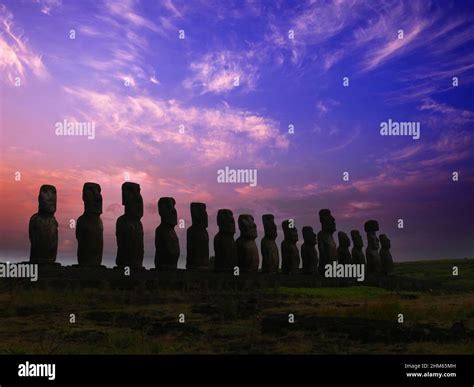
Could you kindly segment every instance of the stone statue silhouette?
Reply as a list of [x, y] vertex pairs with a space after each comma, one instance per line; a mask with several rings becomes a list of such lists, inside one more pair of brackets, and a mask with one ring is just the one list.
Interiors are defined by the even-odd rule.
[[57, 194], [55, 186], [49, 185], [41, 185], [38, 198], [39, 205], [38, 212], [31, 217], [29, 223], [29, 237], [31, 245], [30, 256], [30, 262], [38, 264], [52, 264], [56, 263], [58, 243], [58, 223], [55, 218]]
[[277, 229], [276, 225], [274, 221], [274, 216], [270, 214], [264, 214], [262, 218], [264, 229], [264, 236], [261, 241], [262, 267], [262, 272], [267, 273], [277, 273], [279, 269], [279, 252], [275, 240], [277, 236]]
[[340, 231], [339, 233], [338, 231], [338, 237], [339, 245], [337, 249], [338, 263], [343, 264], [351, 264], [352, 262], [352, 257], [349, 248], [351, 244], [350, 240], [348, 236], [345, 232]]
[[300, 264], [300, 256], [298, 248], [296, 244], [298, 240], [298, 235], [296, 227], [294, 227], [293, 222], [289, 220], [282, 221], [282, 227], [284, 234], [284, 239], [281, 243], [282, 263], [282, 272], [286, 274], [294, 274], [298, 272]]
[[207, 229], [208, 225], [208, 215], [206, 209], [206, 204], [194, 202], [190, 205], [192, 224], [187, 231], [187, 251], [186, 268], [190, 270], [208, 270], [209, 264], [209, 237]]
[[366, 265], [366, 259], [363, 250], [363, 240], [358, 230], [352, 230], [351, 232], [351, 236], [353, 243], [353, 247], [351, 252], [352, 258], [352, 262], [355, 264], [362, 264]]
[[168, 270], [173, 270], [177, 269], [177, 264], [180, 253], [180, 249], [178, 237], [174, 228], [177, 224], [177, 212], [175, 208], [175, 199], [171, 197], [161, 197], [158, 202], [158, 211], [161, 218], [161, 224], [156, 228], [155, 237], [155, 245], [156, 249], [155, 258], [155, 266], [157, 269]]
[[317, 241], [317, 237], [313, 230], [313, 228], [308, 226], [302, 227], [303, 238], [304, 242], [301, 247], [301, 254], [303, 270], [303, 273], [308, 274], [313, 274], [317, 272], [318, 268], [318, 254], [316, 248]]
[[335, 218], [331, 214], [330, 209], [321, 209], [319, 212], [319, 216], [322, 227], [322, 230], [318, 234], [318, 239], [319, 257], [320, 261], [319, 266], [319, 273], [324, 276], [325, 270], [325, 265], [330, 264], [332, 265], [333, 262], [337, 262], [337, 249], [336, 244], [333, 238], [333, 234], [336, 230]]
[[259, 262], [259, 252], [255, 240], [257, 237], [257, 228], [253, 216], [248, 214], [241, 214], [238, 219], [238, 223], [240, 232], [240, 236], [236, 241], [237, 254], [239, 267], [242, 272], [258, 272]]
[[84, 202], [84, 213], [78, 218], [76, 226], [76, 237], [78, 242], [77, 257], [79, 266], [100, 266], [102, 262], [103, 248], [103, 224], [100, 216], [102, 213], [102, 201], [101, 188], [99, 184], [90, 182], [86, 182], [83, 187], [82, 198]]
[[380, 248], [379, 240], [376, 233], [379, 229], [378, 221], [374, 220], [369, 220], [364, 224], [364, 228], [367, 234], [368, 245], [366, 249], [367, 269], [367, 273], [381, 272], [381, 262], [379, 252], [379, 246]]
[[116, 265], [119, 267], [142, 268], [144, 253], [144, 238], [143, 227], [141, 221], [143, 214], [143, 199], [140, 193], [140, 185], [132, 182], [126, 182], [122, 184], [122, 204], [125, 208], [125, 213], [118, 218], [116, 224], [116, 230], [117, 250]]
[[392, 273], [393, 269], [393, 259], [390, 250], [391, 246], [391, 242], [389, 238], [384, 234], [380, 234], [380, 242], [381, 246], [379, 254], [380, 254], [382, 272], [387, 275]]
[[220, 209], [217, 214], [217, 222], [219, 230], [214, 239], [215, 263], [215, 271], [232, 271], [237, 264], [237, 255], [236, 244], [234, 240], [235, 228], [235, 222], [232, 211], [228, 209]]

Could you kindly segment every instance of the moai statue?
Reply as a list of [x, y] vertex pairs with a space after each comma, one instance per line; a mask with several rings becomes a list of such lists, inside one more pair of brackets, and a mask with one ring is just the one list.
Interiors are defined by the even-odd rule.
[[180, 254], [180, 250], [178, 237], [174, 228], [177, 224], [177, 212], [175, 208], [175, 199], [171, 197], [161, 197], [158, 202], [158, 211], [161, 218], [161, 224], [156, 228], [155, 237], [155, 245], [156, 249], [155, 258], [155, 266], [157, 269], [168, 270], [173, 270], [177, 269], [177, 264]]
[[238, 224], [240, 232], [240, 236], [236, 241], [237, 254], [239, 267], [242, 272], [258, 272], [259, 262], [259, 252], [255, 240], [257, 237], [257, 228], [253, 216], [248, 214], [241, 214], [238, 219]]
[[275, 240], [277, 236], [277, 229], [276, 225], [274, 221], [274, 216], [270, 214], [264, 214], [262, 218], [264, 229], [264, 236], [261, 241], [262, 267], [262, 272], [269, 273], [277, 273], [279, 269], [279, 252]]
[[55, 187], [51, 185], [41, 185], [38, 198], [39, 205], [38, 212], [33, 215], [30, 219], [29, 226], [29, 238], [31, 243], [30, 258], [30, 263], [41, 264], [55, 264], [57, 256], [58, 240], [58, 223], [54, 216], [56, 209], [56, 202], [57, 196]]
[[352, 254], [352, 262], [355, 264], [362, 264], [366, 265], [367, 264], [365, 256], [363, 250], [363, 240], [358, 230], [352, 230], [351, 232], [351, 236], [353, 243], [353, 247], [351, 252]]
[[338, 231], [338, 235], [339, 247], [338, 245], [337, 251], [338, 263], [343, 264], [350, 264], [352, 263], [352, 259], [351, 254], [349, 250], [349, 248], [351, 244], [350, 240], [348, 236], [345, 232], [340, 231], [339, 233]]
[[366, 249], [367, 269], [367, 273], [381, 272], [381, 264], [379, 252], [379, 246], [380, 248], [379, 240], [376, 233], [379, 229], [378, 221], [374, 220], [369, 220], [364, 224], [364, 228], [367, 234], [368, 245]]
[[217, 214], [217, 222], [219, 230], [214, 239], [215, 263], [215, 271], [232, 271], [237, 264], [237, 255], [236, 244], [234, 240], [235, 228], [235, 222], [232, 211], [228, 209], [220, 209]]
[[209, 235], [207, 230], [208, 224], [208, 215], [206, 209], [206, 204], [194, 202], [190, 205], [192, 224], [187, 231], [187, 251], [186, 268], [190, 270], [208, 270], [209, 264]]
[[317, 241], [317, 237], [313, 230], [313, 228], [308, 226], [302, 227], [302, 231], [304, 242], [301, 248], [301, 253], [303, 269], [303, 273], [308, 274], [312, 274], [317, 273], [318, 265], [318, 254], [316, 248]]
[[84, 202], [84, 213], [78, 218], [76, 228], [76, 237], [78, 242], [77, 257], [79, 266], [100, 266], [102, 262], [103, 246], [103, 224], [100, 216], [102, 212], [102, 198], [100, 185], [96, 183], [86, 182], [83, 187], [82, 198]]
[[393, 259], [390, 250], [391, 246], [391, 242], [389, 238], [384, 234], [380, 234], [380, 242], [381, 246], [379, 254], [380, 254], [382, 272], [387, 275], [391, 274], [391, 273], [393, 269]]
[[294, 274], [298, 272], [300, 264], [300, 256], [298, 248], [296, 244], [298, 240], [298, 235], [297, 230], [289, 219], [282, 222], [282, 227], [284, 234], [284, 239], [281, 243], [282, 263], [282, 272], [286, 274]]
[[320, 261], [319, 266], [319, 273], [324, 276], [325, 270], [325, 266], [334, 262], [337, 262], [337, 247], [332, 235], [336, 230], [335, 218], [331, 214], [330, 209], [321, 209], [319, 212], [319, 216], [322, 227], [322, 230], [318, 234], [318, 239], [319, 257]]
[[116, 224], [116, 237], [118, 249], [117, 250], [116, 265], [119, 267], [128, 267], [137, 269], [143, 267], [144, 247], [144, 239], [143, 226], [140, 219], [143, 217], [143, 199], [140, 193], [140, 185], [132, 182], [126, 182], [122, 184], [122, 204], [125, 208], [125, 213], [118, 218]]

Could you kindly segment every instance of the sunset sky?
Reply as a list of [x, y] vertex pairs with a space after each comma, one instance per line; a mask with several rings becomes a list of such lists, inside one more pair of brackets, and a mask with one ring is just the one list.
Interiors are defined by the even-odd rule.
[[[474, 257], [474, 1], [202, 1], [194, 0], [132, 1], [0, 0], [0, 259], [22, 260], [29, 257], [28, 221], [37, 210], [38, 189], [43, 184], [55, 184], [58, 194], [56, 217], [60, 225], [58, 261], [64, 264], [75, 263], [76, 239], [69, 223], [83, 213], [82, 186], [87, 180], [101, 184], [104, 201], [104, 264], [112, 266], [115, 260], [115, 221], [123, 212], [120, 189], [126, 174], [141, 186], [144, 201], [145, 267], [153, 266], [155, 229], [159, 222], [157, 202], [161, 196], [174, 196], [179, 216], [190, 226], [189, 203], [196, 200], [208, 203], [210, 244], [217, 230], [215, 217], [219, 208], [230, 208], [235, 214], [250, 213], [256, 218], [260, 238], [263, 234], [262, 213], [274, 213], [281, 241], [281, 221], [293, 217], [302, 241], [301, 228], [308, 225], [320, 230], [318, 210], [327, 207], [334, 213], [338, 230], [359, 229], [363, 234], [363, 222], [377, 218], [381, 229], [392, 241], [392, 255], [396, 261]], [[227, 167], [257, 169], [258, 185], [217, 183], [217, 170]], [[418, 141], [409, 136], [380, 136], [380, 124], [389, 120], [401, 122], [420, 122], [421, 134]], [[55, 124], [64, 120], [95, 123], [95, 138], [55, 135]], [[176, 228], [181, 244], [180, 266], [185, 266], [185, 229]], [[397, 219], [404, 219], [404, 229], [397, 228]], [[451, 180], [454, 171], [459, 172], [459, 182]], [[21, 172], [21, 181], [15, 181], [15, 172]], [[343, 172], [349, 172], [349, 181], [343, 181]], [[343, 86], [343, 77], [350, 79], [348, 87]], [[287, 130], [294, 125], [294, 135]]]

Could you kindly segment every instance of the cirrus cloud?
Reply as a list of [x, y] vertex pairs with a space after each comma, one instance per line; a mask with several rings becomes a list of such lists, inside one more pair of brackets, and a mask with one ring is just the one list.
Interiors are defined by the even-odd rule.
[[236, 156], [244, 157], [248, 160], [259, 160], [263, 148], [287, 149], [289, 143], [287, 137], [278, 130], [278, 121], [241, 109], [229, 107], [217, 108], [188, 107], [175, 100], [162, 100], [143, 95], [135, 96], [120, 95], [110, 92], [99, 92], [82, 88], [65, 87], [64, 91], [87, 107], [87, 113], [83, 110], [78, 111], [89, 121], [95, 121], [99, 135], [119, 137], [130, 140], [141, 150], [151, 154], [159, 152], [162, 145], [171, 144], [187, 150], [191, 156], [197, 157], [202, 163], [209, 164]]
[[4, 82], [13, 83], [16, 77], [19, 77], [24, 84], [27, 76], [31, 74], [37, 78], [43, 80], [47, 79], [49, 76], [45, 66], [44, 65], [41, 56], [35, 53], [28, 44], [27, 40], [19, 33], [15, 33], [15, 29], [12, 12], [11, 14], [4, 5], [0, 4], [0, 68], [3, 74], [2, 78]]

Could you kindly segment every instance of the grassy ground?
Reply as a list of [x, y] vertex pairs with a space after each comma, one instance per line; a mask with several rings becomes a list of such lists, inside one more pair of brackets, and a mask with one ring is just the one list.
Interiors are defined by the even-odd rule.
[[[467, 330], [474, 329], [474, 260], [469, 260], [398, 263], [395, 269], [398, 275], [423, 279], [436, 279], [444, 286], [424, 292], [391, 291], [376, 287], [358, 286], [339, 288], [270, 288], [251, 291], [210, 291], [190, 292], [171, 290], [138, 288], [134, 290], [100, 289], [19, 289], [0, 292], [0, 353], [130, 354], [233, 353], [320, 353], [324, 354], [375, 353], [474, 353], [474, 340], [472, 335], [448, 336], [442, 340], [429, 335], [414, 336], [401, 340], [384, 335], [388, 325], [408, 327], [423, 327], [421, 332], [442, 330], [449, 332], [454, 321], [461, 321]], [[262, 329], [263, 322], [270, 318], [286, 318], [290, 314], [294, 314], [295, 322], [276, 332]], [[369, 332], [353, 335], [352, 327], [363, 325], [365, 320], [369, 330], [381, 330], [378, 337]], [[452, 266], [459, 266], [459, 276], [452, 277]], [[397, 321], [400, 312], [404, 317], [404, 323], [399, 325]], [[184, 314], [185, 323], [178, 322], [180, 314]], [[71, 324], [71, 314], [75, 314], [75, 322]], [[307, 326], [298, 323], [304, 320], [309, 321]]]
[[[442, 283], [443, 287], [458, 291], [472, 291], [474, 288], [474, 259], [460, 259], [458, 260], [419, 261], [401, 263], [396, 265], [394, 270], [395, 274], [417, 279], [428, 279], [438, 281]], [[458, 267], [458, 275], [454, 277], [453, 272], [454, 267]]]

